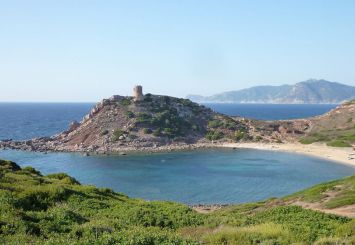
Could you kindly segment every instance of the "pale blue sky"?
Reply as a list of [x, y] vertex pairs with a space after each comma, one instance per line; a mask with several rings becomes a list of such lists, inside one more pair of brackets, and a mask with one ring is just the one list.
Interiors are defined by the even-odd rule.
[[220, 1], [195, 0], [135, 1], [94, 1], [86, 0], [34, 1], [0, 0], [0, 101], [96, 101], [114, 94], [131, 94], [132, 86], [138, 83], [144, 85], [144, 92], [185, 97], [189, 93], [208, 95], [224, 91], [265, 84], [276, 85], [297, 82], [311, 78], [320, 78], [355, 85], [355, 0], [338, 0]]

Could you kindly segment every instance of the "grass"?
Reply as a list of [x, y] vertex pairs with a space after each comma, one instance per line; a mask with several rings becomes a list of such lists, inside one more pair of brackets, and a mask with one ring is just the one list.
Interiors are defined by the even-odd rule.
[[286, 244], [290, 243], [289, 237], [290, 237], [289, 231], [280, 225], [273, 223], [265, 223], [262, 224], [244, 227], [224, 227], [217, 231], [206, 235], [202, 239], [208, 244], [242, 244], [249, 245], [256, 244], [261, 241], [266, 244]]
[[328, 141], [329, 139], [329, 137], [323, 134], [319, 133], [315, 133], [313, 134], [305, 137], [300, 140], [300, 143], [305, 144], [310, 144], [315, 142], [319, 142]]
[[[271, 199], [263, 202], [242, 204], [230, 206], [209, 214], [199, 214], [187, 206], [173, 202], [151, 201], [130, 198], [123, 194], [117, 193], [109, 189], [86, 185], [81, 185], [78, 181], [64, 173], [53, 174], [45, 176], [31, 167], [21, 168], [13, 162], [0, 160], [0, 244], [139, 244], [145, 245], [156, 244], [288, 244], [292, 243], [313, 244], [326, 244], [330, 241], [352, 242], [355, 238], [355, 220], [305, 209], [295, 206], [275, 205], [276, 199]], [[325, 191], [338, 189], [339, 194], [333, 203], [329, 203], [330, 207], [353, 203], [355, 176], [322, 184], [295, 194], [287, 199], [300, 197], [315, 201], [321, 199]]]
[[351, 147], [351, 144], [343, 140], [342, 140], [336, 139], [338, 140], [334, 140], [327, 142], [328, 147], [329, 146], [336, 147]]
[[337, 130], [318, 132], [320, 133], [315, 133], [308, 136], [302, 138], [299, 142], [303, 144], [311, 144], [317, 142], [325, 142], [328, 146], [337, 147], [351, 147], [354, 142], [355, 144], [355, 133], [352, 128], [352, 130], [343, 130], [337, 129]]
[[296, 193], [289, 196], [285, 197], [285, 200], [299, 199], [303, 201], [310, 202], [320, 202], [326, 197], [328, 192], [333, 192], [337, 194], [323, 205], [327, 208], [335, 208], [348, 205], [355, 205], [355, 175], [352, 176], [340, 180], [336, 180], [325, 183], [319, 184], [307, 189]]

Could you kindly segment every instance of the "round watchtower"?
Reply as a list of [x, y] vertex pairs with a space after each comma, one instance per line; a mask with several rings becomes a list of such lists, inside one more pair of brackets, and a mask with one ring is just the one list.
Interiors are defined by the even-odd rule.
[[142, 101], [144, 98], [142, 91], [142, 86], [140, 85], [138, 85], [133, 88], [133, 93], [134, 101]]

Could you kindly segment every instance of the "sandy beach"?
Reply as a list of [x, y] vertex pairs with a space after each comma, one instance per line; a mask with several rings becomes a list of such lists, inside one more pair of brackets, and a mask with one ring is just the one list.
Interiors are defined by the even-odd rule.
[[333, 161], [344, 164], [351, 165], [355, 168], [355, 152], [352, 148], [348, 147], [330, 147], [325, 144], [321, 143], [315, 143], [307, 145], [299, 143], [283, 143], [279, 144], [275, 143], [227, 143], [222, 145], [223, 147], [240, 148], [245, 148], [265, 150], [280, 151], [289, 152], [308, 155], [325, 159]]

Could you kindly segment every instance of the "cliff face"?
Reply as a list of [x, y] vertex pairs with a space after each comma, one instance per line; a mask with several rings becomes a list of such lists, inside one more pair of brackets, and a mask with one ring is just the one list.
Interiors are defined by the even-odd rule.
[[337, 103], [341, 103], [355, 97], [355, 87], [333, 82], [331, 82], [324, 80], [315, 80], [313, 79], [291, 85], [273, 86], [258, 86], [236, 91], [231, 91], [205, 97], [198, 95], [191, 95], [187, 97], [195, 102], [226, 103], [259, 103], [298, 104]]

